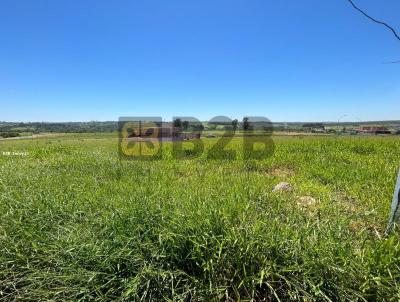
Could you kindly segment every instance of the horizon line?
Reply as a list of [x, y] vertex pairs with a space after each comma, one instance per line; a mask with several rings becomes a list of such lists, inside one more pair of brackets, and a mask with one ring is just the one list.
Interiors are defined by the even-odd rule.
[[[400, 123], [400, 120], [377, 120], [355, 121], [322, 121], [271, 121], [271, 123], [276, 124], [295, 124], [314, 123], [337, 124], [347, 124], [352, 123], [356, 124], [365, 123]], [[55, 123], [59, 124], [74, 123], [101, 123], [114, 122], [118, 123], [118, 120], [98, 120], [76, 121], [7, 121], [1, 120], [0, 123], [17, 123], [30, 124], [37, 123], [48, 124]], [[200, 120], [201, 123], [206, 123], [210, 121], [205, 120], [205, 121]], [[161, 122], [171, 122], [174, 120], [164, 121]], [[243, 120], [237, 120], [240, 122]]]

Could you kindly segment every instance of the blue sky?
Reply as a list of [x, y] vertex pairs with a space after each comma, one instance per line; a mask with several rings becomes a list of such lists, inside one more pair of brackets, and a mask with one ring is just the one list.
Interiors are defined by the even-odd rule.
[[[119, 116], [162, 116], [165, 120], [177, 115], [197, 117], [203, 121], [219, 114], [239, 119], [244, 116], [265, 116], [274, 121], [337, 121], [340, 116], [347, 115], [341, 120], [379, 120], [400, 119], [400, 64], [381, 64], [387, 61], [400, 60], [400, 43], [387, 29], [371, 22], [354, 10], [346, 0], [288, 0], [282, 1], [260, 0], [178, 0], [115, 1], [91, 0], [81, 1], [1, 0], [0, 8], [0, 121], [68, 121], [117, 120]], [[386, 21], [400, 31], [400, 1], [353, 0], [375, 17]]]

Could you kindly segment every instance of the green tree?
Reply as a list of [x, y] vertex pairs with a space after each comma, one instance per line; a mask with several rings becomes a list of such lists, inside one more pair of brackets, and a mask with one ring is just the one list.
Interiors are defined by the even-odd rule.
[[242, 123], [243, 130], [247, 131], [248, 130], [250, 129], [250, 125], [249, 118], [245, 117], [244, 116]]
[[189, 126], [189, 122], [187, 121], [183, 121], [182, 124], [183, 130], [186, 131], [188, 130]]
[[238, 126], [238, 122], [239, 123], [237, 119], [234, 119], [232, 122], [233, 130], [236, 131]]
[[173, 126], [180, 129], [182, 128], [182, 123], [181, 119], [177, 118], [178, 119], [173, 120]]

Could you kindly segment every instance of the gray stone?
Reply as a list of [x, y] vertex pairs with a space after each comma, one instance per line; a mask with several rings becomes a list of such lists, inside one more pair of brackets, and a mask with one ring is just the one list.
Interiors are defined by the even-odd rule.
[[282, 182], [278, 184], [273, 188], [272, 192], [289, 192], [293, 190], [293, 188], [290, 184], [285, 182]]

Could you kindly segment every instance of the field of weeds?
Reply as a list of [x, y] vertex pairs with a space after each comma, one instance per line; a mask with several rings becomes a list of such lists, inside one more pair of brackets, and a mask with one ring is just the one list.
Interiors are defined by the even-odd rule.
[[[400, 139], [395, 137], [274, 137], [276, 149], [273, 156], [263, 160], [210, 160], [205, 155], [190, 160], [172, 159], [170, 142], [165, 145], [163, 159], [155, 161], [120, 160], [118, 156], [118, 141], [110, 138], [88, 139], [79, 136], [0, 142], [0, 301], [400, 301], [400, 231], [384, 237], [395, 182], [400, 163]], [[293, 188], [287, 191], [271, 192], [279, 182], [287, 182]], [[241, 152], [242, 139], [235, 137], [228, 147]], [[208, 149], [216, 139], [205, 139]]]

